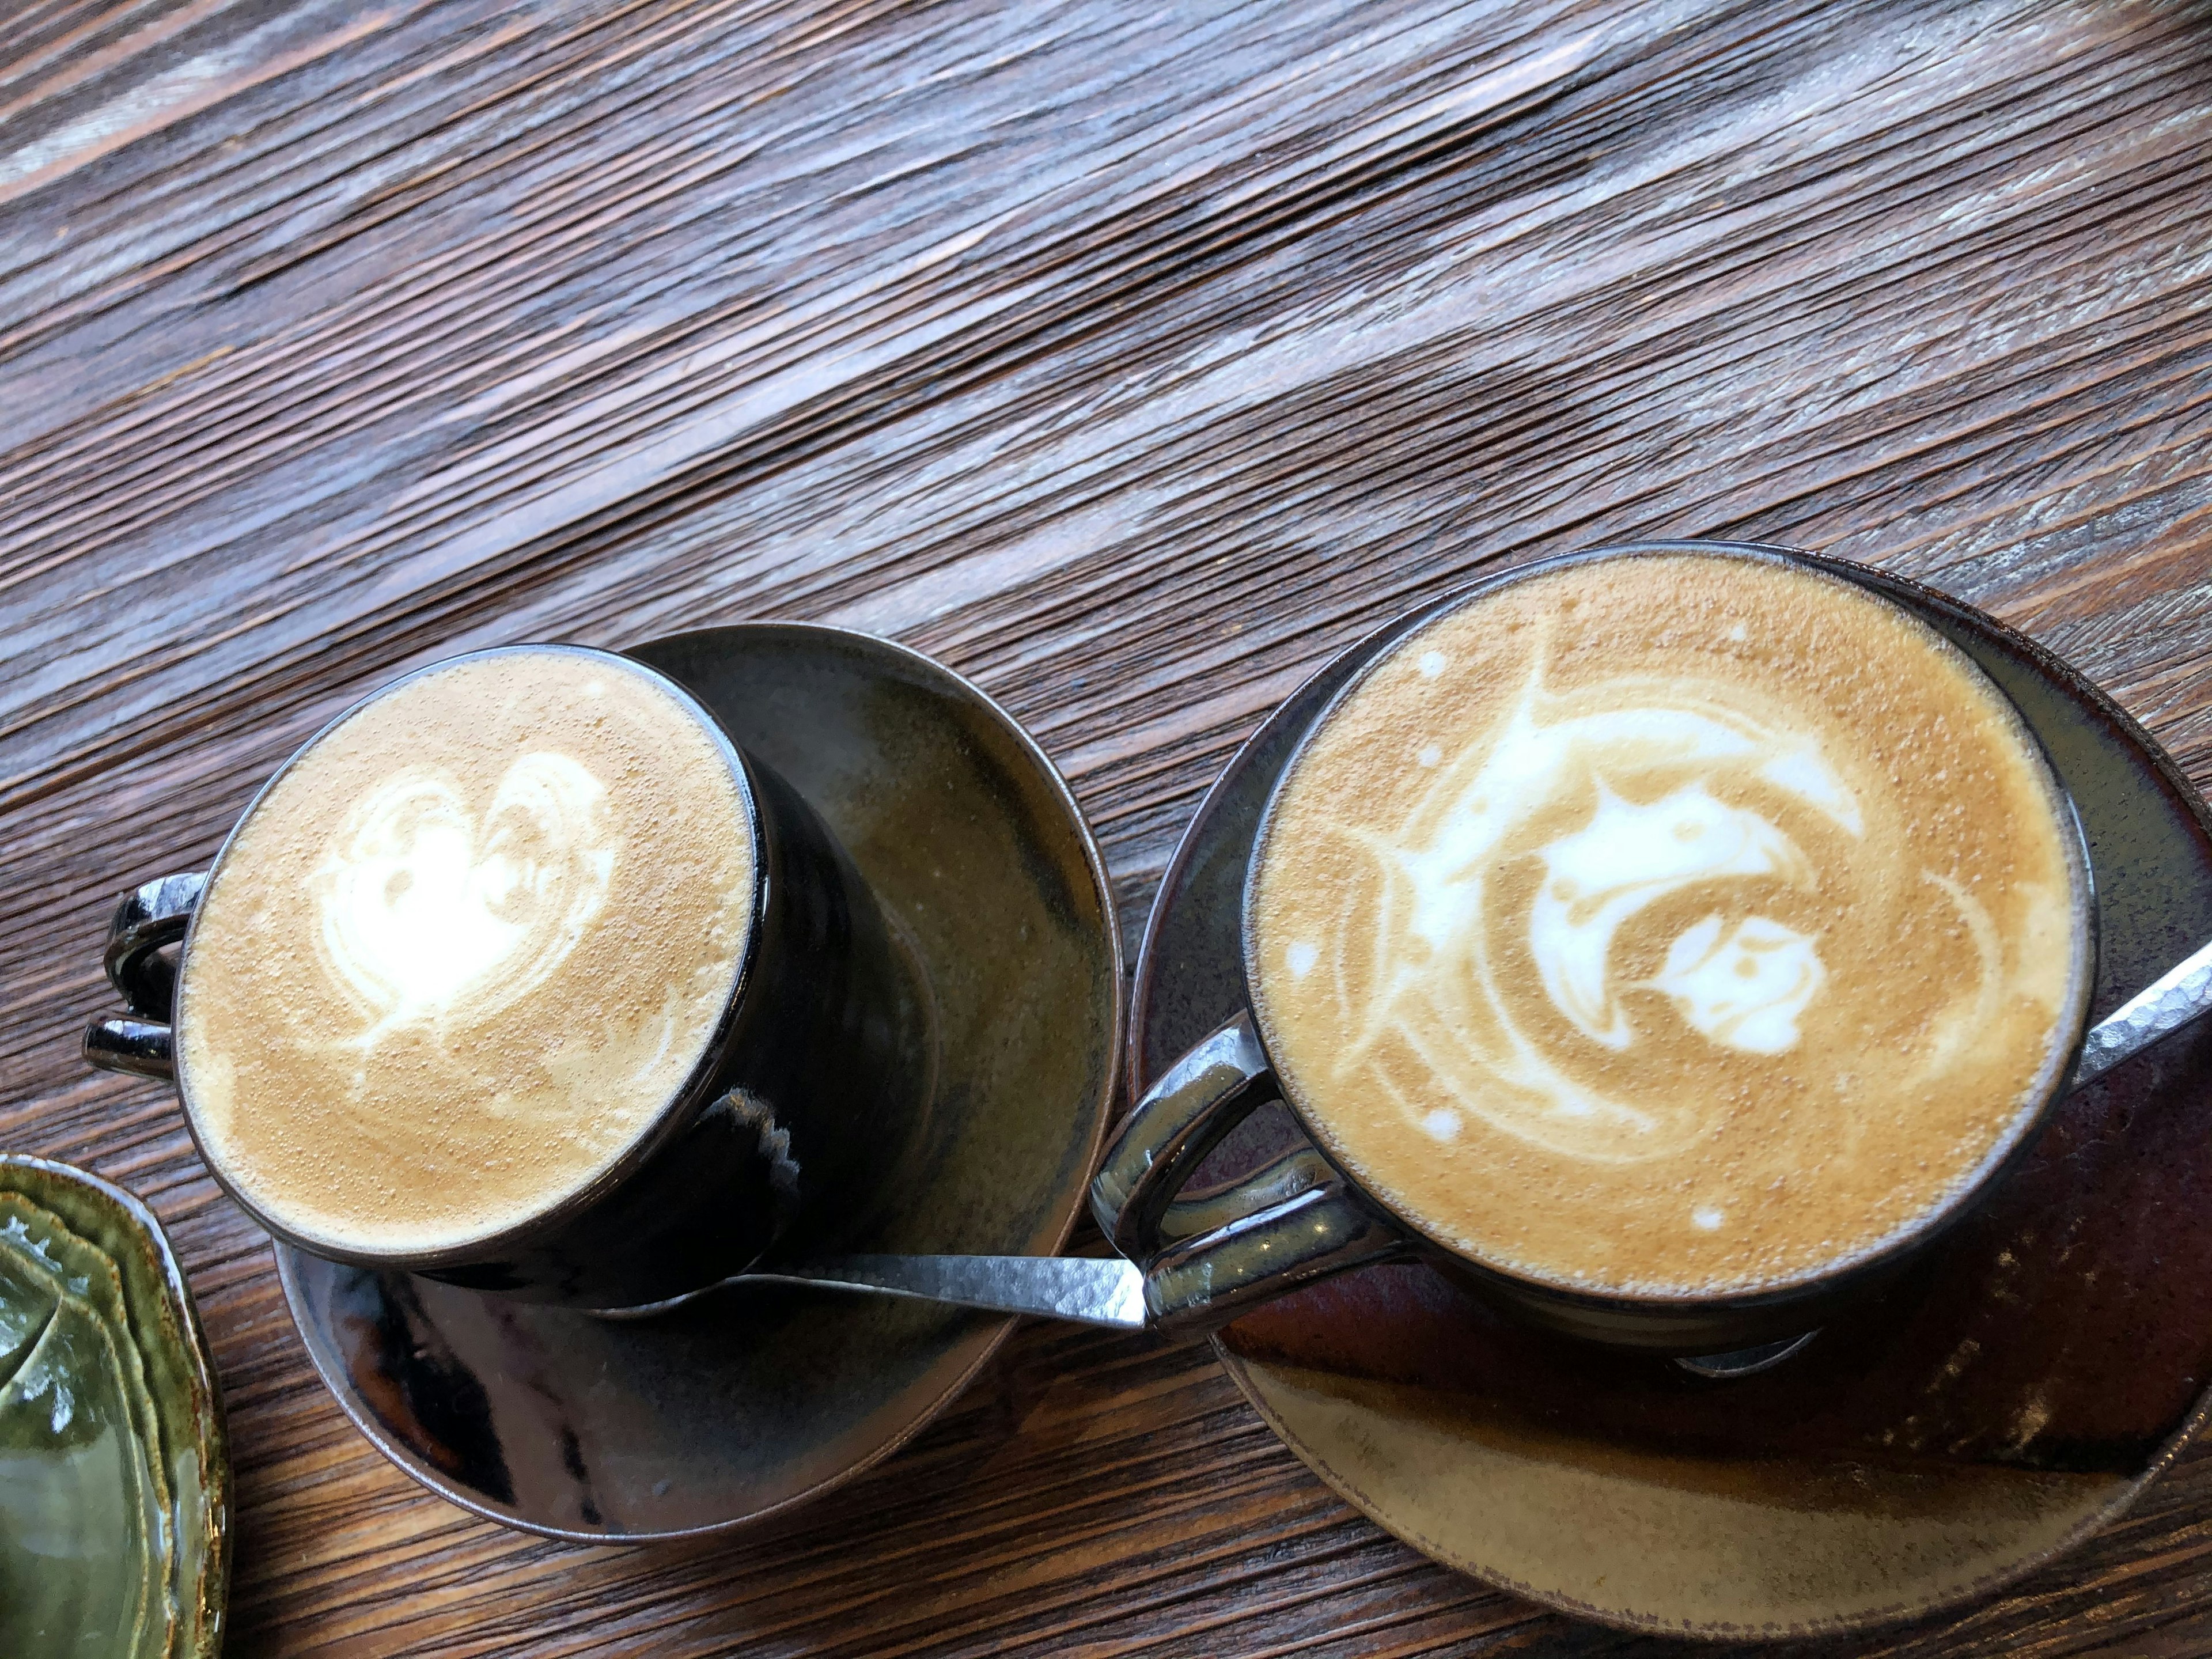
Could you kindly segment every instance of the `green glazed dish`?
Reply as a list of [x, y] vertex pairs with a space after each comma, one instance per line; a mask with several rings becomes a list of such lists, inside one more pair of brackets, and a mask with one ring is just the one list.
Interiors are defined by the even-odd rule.
[[27, 1157], [0, 1156], [0, 1653], [18, 1659], [211, 1659], [218, 1651], [228, 1567], [229, 1489], [221, 1406], [205, 1346], [180, 1270], [154, 1216], [128, 1193], [68, 1166]]

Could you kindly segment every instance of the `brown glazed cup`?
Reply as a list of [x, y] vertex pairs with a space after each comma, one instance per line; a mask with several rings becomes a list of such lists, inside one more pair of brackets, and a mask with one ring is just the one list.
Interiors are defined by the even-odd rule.
[[[1877, 1288], [1914, 1264], [2016, 1166], [2057, 1101], [2090, 1073], [2082, 1060], [2098, 945], [2089, 852], [2072, 804], [2025, 719], [2021, 719], [2066, 821], [2063, 839], [2074, 878], [2070, 938], [2075, 990], [2040, 1097], [2021, 1114], [1972, 1180], [1880, 1249], [1772, 1289], [1736, 1295], [1597, 1293], [1560, 1286], [1451, 1247], [1378, 1199], [1325, 1152], [1310, 1110], [1272, 1061], [1253, 1013], [1252, 882], [1281, 791], [1280, 780], [1255, 840], [1242, 902], [1245, 1008], [1176, 1061], [1139, 1100], [1092, 1185], [1092, 1212], [1117, 1249], [1145, 1269], [1148, 1306], [1163, 1326], [1218, 1324], [1256, 1304], [1344, 1269], [1394, 1258], [1420, 1257], [1512, 1316], [1545, 1328], [1611, 1345], [1682, 1356], [1735, 1355], [1792, 1346], [1841, 1304]], [[1463, 589], [1387, 626], [1383, 634], [1401, 636], [1503, 586], [1565, 566], [1657, 552], [1692, 552], [1789, 565], [1850, 580], [1852, 568], [1789, 551], [1738, 544], [1671, 543], [1597, 550], [1541, 562]], [[1227, 1190], [1194, 1200], [1179, 1196], [1209, 1154], [1255, 1109], [1273, 1100], [1287, 1107], [1309, 1142]], [[1372, 671], [1372, 663], [1340, 689], [1300, 737], [1282, 777]], [[1895, 599], [1858, 583], [1885, 605]]]
[[[674, 1297], [744, 1271], [779, 1242], [830, 1240], [881, 1198], [925, 1109], [929, 1071], [927, 1006], [866, 883], [808, 803], [772, 770], [736, 748], [707, 708], [674, 681], [626, 658], [612, 658], [628, 672], [646, 674], [692, 714], [733, 765], [753, 845], [755, 923], [713, 1036], [693, 1072], [625, 1154], [592, 1183], [493, 1236], [435, 1251], [340, 1252], [286, 1231], [207, 1163], [232, 1196], [271, 1234], [307, 1252], [532, 1301], [592, 1308], [632, 1308]], [[188, 1070], [179, 1076], [171, 1018], [180, 975], [190, 969], [198, 898], [239, 839], [234, 828], [209, 872], [160, 878], [125, 895], [110, 927], [104, 963], [130, 1013], [93, 1021], [83, 1037], [84, 1057], [95, 1066], [176, 1081], [192, 1134], [206, 1153]], [[609, 653], [563, 646], [507, 647], [603, 657]], [[278, 778], [339, 721], [333, 720], [278, 771]], [[373, 701], [417, 676], [410, 674], [362, 701]], [[512, 1018], [531, 1018], [526, 1000]]]

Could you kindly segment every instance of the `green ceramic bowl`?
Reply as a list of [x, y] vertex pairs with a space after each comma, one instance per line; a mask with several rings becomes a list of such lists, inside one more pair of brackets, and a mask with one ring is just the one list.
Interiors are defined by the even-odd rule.
[[180, 1271], [155, 1217], [128, 1193], [68, 1166], [23, 1156], [0, 1157], [0, 1652], [15, 1659], [210, 1659], [218, 1652], [228, 1567], [229, 1490], [221, 1405], [202, 1334]]

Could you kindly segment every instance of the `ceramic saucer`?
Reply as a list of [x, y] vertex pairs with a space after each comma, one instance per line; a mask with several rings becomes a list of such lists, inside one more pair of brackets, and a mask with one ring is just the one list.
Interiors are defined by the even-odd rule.
[[[698, 695], [740, 744], [776, 769], [813, 804], [853, 857], [921, 963], [939, 1014], [939, 1073], [916, 1175], [847, 1248], [865, 1252], [1054, 1254], [1079, 1211], [1115, 1087], [1120, 1040], [1120, 949], [1103, 865], [1074, 800], [1047, 758], [1004, 711], [954, 673], [900, 646], [832, 628], [763, 623], [676, 635], [632, 653]], [[732, 1286], [655, 1320], [624, 1324], [323, 1261], [279, 1245], [276, 1257], [291, 1310], [320, 1376], [360, 1430], [407, 1473], [461, 1506], [529, 1531], [582, 1540], [667, 1538], [769, 1516], [848, 1479], [915, 1434], [984, 1364], [1012, 1321], [902, 1301]]]
[[[2027, 1164], [1924, 1270], [1765, 1374], [1717, 1382], [1509, 1324], [1424, 1267], [1392, 1265], [1348, 1274], [1266, 1306], [1215, 1339], [1226, 1369], [1273, 1428], [1323, 1480], [1387, 1529], [1436, 1559], [1528, 1598], [1624, 1628], [1717, 1638], [1797, 1637], [1911, 1617], [1990, 1591], [2060, 1553], [2115, 1515], [2170, 1461], [2206, 1413], [2212, 1333], [2212, 1024], [2170, 1038], [2063, 1103]], [[2025, 638], [1929, 589], [1850, 568], [1924, 617], [1976, 658], [2021, 706], [2078, 804], [2093, 852], [2101, 931], [2099, 1017], [2212, 935], [2212, 817], [2171, 760], [2097, 688]], [[1240, 1004], [1237, 903], [1256, 820], [1300, 731], [1339, 686], [1419, 615], [1352, 648], [1303, 687], [1249, 742], [1206, 798], [1170, 867], [1146, 930], [1131, 1016], [1131, 1076], [1139, 1089]], [[1293, 1131], [1277, 1107], [1255, 1115], [1200, 1177], [1225, 1180], [1273, 1154]]]
[[97, 1654], [118, 1659], [212, 1659], [219, 1652], [229, 1561], [229, 1475], [222, 1411], [212, 1367], [182, 1273], [155, 1218], [130, 1194], [69, 1166], [28, 1157], [0, 1157], [0, 1650], [14, 1655]]

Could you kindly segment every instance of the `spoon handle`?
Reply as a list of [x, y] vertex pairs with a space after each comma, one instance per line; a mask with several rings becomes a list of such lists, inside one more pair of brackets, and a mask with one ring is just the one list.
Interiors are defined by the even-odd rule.
[[2212, 944], [2207, 944], [2124, 1004], [2091, 1030], [2085, 1039], [2070, 1087], [2087, 1084], [2142, 1048], [2212, 1010]]
[[1027, 1315], [1121, 1329], [1142, 1329], [1146, 1324], [1142, 1273], [1127, 1260], [1046, 1257], [879, 1255], [826, 1257], [744, 1274], [749, 1280], [801, 1283], [828, 1288], [901, 1296], [991, 1311]]

